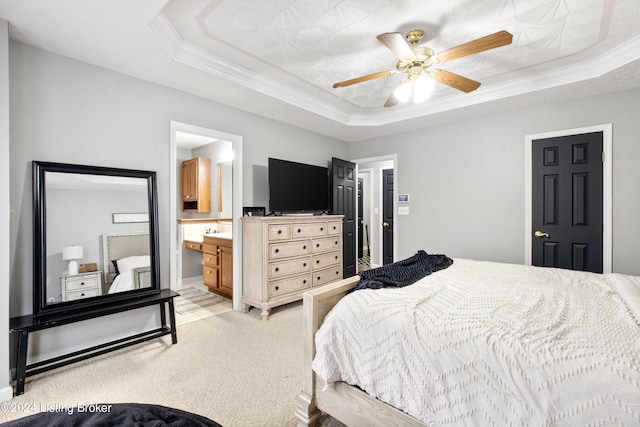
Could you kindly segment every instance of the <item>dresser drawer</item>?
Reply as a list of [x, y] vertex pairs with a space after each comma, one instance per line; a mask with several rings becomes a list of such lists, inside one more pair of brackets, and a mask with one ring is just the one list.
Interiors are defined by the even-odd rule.
[[92, 289], [81, 290], [69, 292], [66, 293], [66, 301], [69, 301], [81, 299], [97, 296], [101, 295], [100, 294], [99, 290], [96, 288], [90, 288]]
[[297, 259], [282, 261], [274, 262], [270, 262], [268, 267], [269, 271], [269, 278], [275, 278], [289, 275], [305, 273], [311, 271], [311, 259], [308, 257], [297, 258]]
[[304, 240], [300, 241], [288, 242], [274, 243], [269, 245], [269, 259], [278, 259], [286, 257], [300, 256], [307, 255], [311, 253], [311, 244], [310, 240]]
[[315, 253], [330, 251], [338, 250], [341, 246], [341, 242], [342, 238], [341, 236], [337, 236], [333, 237], [324, 238], [316, 239], [312, 239], [312, 252]]
[[219, 280], [218, 270], [217, 268], [205, 265], [203, 268], [203, 282], [205, 286], [212, 288], [217, 288]]
[[296, 224], [292, 224], [292, 238], [318, 237], [325, 236], [327, 235], [327, 226], [326, 222], [318, 222], [320, 223]]
[[286, 240], [290, 239], [291, 235], [291, 231], [290, 224], [268, 224], [268, 241]]
[[331, 221], [327, 223], [328, 230], [328, 234], [331, 235], [341, 235], [342, 233], [342, 221]]
[[91, 288], [99, 289], [99, 277], [95, 275], [90, 277], [80, 277], [66, 280], [65, 285], [66, 291], [74, 291], [83, 290]]
[[312, 261], [312, 267], [314, 270], [323, 269], [335, 265], [339, 264], [341, 260], [341, 255], [340, 251], [335, 251], [327, 254], [317, 255], [313, 256]]
[[342, 278], [342, 266], [335, 266], [337, 267], [326, 269], [327, 270], [315, 271], [313, 273], [313, 286], [319, 286]]
[[203, 243], [201, 247], [201, 249], [203, 252], [215, 255], [220, 252], [219, 251], [218, 246], [214, 244]]
[[310, 275], [306, 275], [298, 276], [282, 280], [275, 281], [269, 282], [269, 296], [272, 297], [285, 294], [292, 292], [297, 291], [311, 287], [312, 280]]
[[196, 250], [197, 251], [201, 251], [202, 249], [202, 243], [195, 242], [191, 241], [184, 241], [184, 247], [188, 249]]
[[217, 266], [218, 264], [218, 256], [214, 254], [205, 252], [203, 255], [203, 264], [206, 265], [213, 266]]

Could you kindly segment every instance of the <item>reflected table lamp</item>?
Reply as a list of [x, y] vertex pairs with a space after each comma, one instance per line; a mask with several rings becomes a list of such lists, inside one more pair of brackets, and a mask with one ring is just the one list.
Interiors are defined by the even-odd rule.
[[78, 265], [77, 260], [82, 259], [83, 257], [83, 247], [79, 246], [69, 246], [63, 248], [62, 257], [64, 261], [69, 261], [68, 268], [68, 275], [78, 275]]

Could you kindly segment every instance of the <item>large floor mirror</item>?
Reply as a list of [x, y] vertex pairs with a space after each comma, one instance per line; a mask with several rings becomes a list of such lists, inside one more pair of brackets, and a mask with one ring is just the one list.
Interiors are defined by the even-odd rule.
[[155, 172], [125, 169], [33, 161], [34, 259], [34, 317], [66, 311], [88, 309], [115, 301], [160, 292], [156, 176]]

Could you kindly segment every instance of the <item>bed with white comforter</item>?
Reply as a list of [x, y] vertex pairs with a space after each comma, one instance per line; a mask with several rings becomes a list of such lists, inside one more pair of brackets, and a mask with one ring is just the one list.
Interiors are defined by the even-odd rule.
[[331, 387], [333, 382], [341, 381], [357, 386], [370, 395], [403, 411], [428, 425], [534, 426], [551, 425], [640, 425], [640, 278], [616, 274], [603, 275], [557, 269], [455, 259], [453, 265], [404, 288], [356, 291], [342, 298], [326, 317], [316, 336], [316, 354], [312, 364], [313, 370]]

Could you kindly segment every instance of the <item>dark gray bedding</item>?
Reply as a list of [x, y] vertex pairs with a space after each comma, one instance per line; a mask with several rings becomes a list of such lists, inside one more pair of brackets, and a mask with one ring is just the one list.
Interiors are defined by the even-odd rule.
[[350, 292], [363, 289], [400, 288], [414, 283], [424, 277], [432, 273], [449, 267], [454, 261], [445, 255], [430, 255], [423, 250], [419, 250], [415, 255], [403, 260], [359, 273], [360, 281]]
[[222, 427], [221, 425], [205, 417], [184, 411], [157, 405], [132, 403], [124, 404], [101, 404], [73, 407], [57, 407], [45, 408], [46, 411], [15, 420], [0, 424], [3, 427], [111, 427], [115, 426], [156, 427], [170, 426], [175, 427]]

